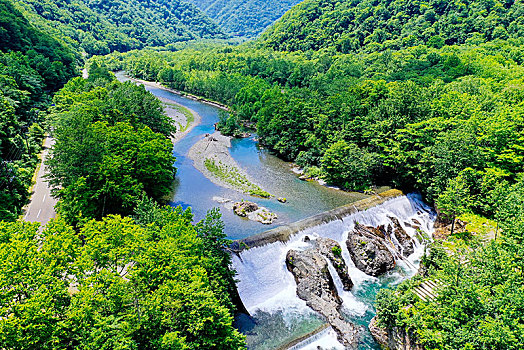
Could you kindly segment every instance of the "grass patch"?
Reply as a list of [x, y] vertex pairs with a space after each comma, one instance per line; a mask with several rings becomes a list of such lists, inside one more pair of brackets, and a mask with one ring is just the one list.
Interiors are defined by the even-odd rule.
[[468, 223], [465, 227], [466, 231], [470, 232], [476, 235], [480, 238], [485, 239], [493, 239], [498, 229], [497, 223], [493, 220], [491, 220], [475, 214], [468, 213], [461, 216], [458, 218]]
[[272, 196], [271, 194], [263, 190], [257, 185], [250, 182], [245, 175], [241, 174], [237, 168], [235, 167], [228, 166], [219, 161], [218, 165], [214, 160], [207, 158], [204, 162], [205, 167], [216, 177], [227, 183], [233, 187], [238, 189], [245, 193], [252, 195], [261, 197], [268, 198]]

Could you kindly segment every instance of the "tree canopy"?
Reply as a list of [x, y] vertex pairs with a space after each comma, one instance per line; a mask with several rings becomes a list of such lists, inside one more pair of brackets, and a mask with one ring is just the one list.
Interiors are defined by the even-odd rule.
[[[77, 232], [62, 219], [51, 221], [42, 232], [38, 234], [38, 225], [19, 221], [12, 223], [0, 222], [0, 288], [4, 291], [0, 297], [0, 343], [7, 349], [219, 349], [244, 349], [244, 339], [232, 325], [232, 302], [229, 294], [233, 281], [228, 267], [229, 255], [221, 251], [224, 235], [216, 212], [209, 213], [206, 220], [196, 225], [191, 225], [192, 213], [180, 209], [162, 208], [145, 199], [141, 204], [135, 220], [118, 216], [109, 216], [100, 221], [90, 220]], [[151, 223], [147, 217], [159, 219]]]
[[48, 162], [50, 183], [55, 187], [53, 193], [61, 200], [58, 206], [60, 212], [69, 223], [76, 224], [92, 218], [100, 219], [109, 214], [117, 214], [128, 215], [132, 213], [139, 199], [145, 194], [158, 201], [170, 192], [175, 172], [171, 141], [169, 137], [175, 130], [171, 120], [164, 114], [161, 102], [142, 87], [129, 82], [119, 83], [112, 74], [107, 75], [96, 64], [90, 68], [90, 76], [87, 80], [80, 78], [72, 79], [54, 98], [55, 105], [49, 118], [52, 126], [56, 142]]
[[467, 0], [454, 1], [434, 0], [416, 2], [399, 0], [306, 0], [294, 7], [262, 35], [263, 44], [274, 49], [283, 51], [314, 50], [329, 48], [345, 53], [361, 51], [372, 52], [387, 50], [396, 50], [401, 48], [425, 44], [431, 47], [440, 48], [444, 46], [470, 43], [474, 45], [496, 39], [518, 38], [524, 36], [522, 11], [524, 7], [521, 1], [489, 1]]
[[217, 1], [207, 0], [189, 0], [216, 22], [227, 32], [236, 36], [252, 38], [256, 36], [282, 16], [284, 13], [295, 5], [299, 3], [299, 0], [286, 0], [256, 1], [228, 0]]
[[181, 41], [204, 38], [225, 38], [223, 31], [211, 20], [193, 5], [187, 2], [176, 0], [154, 0], [150, 1], [126, 0], [87, 1], [83, 0], [73, 2], [64, 0], [53, 1], [49, 0], [14, 0], [17, 4], [38, 28], [64, 40], [76, 50], [85, 52], [90, 55], [106, 54], [113, 51], [124, 51], [146, 47], [163, 46]]
[[0, 0], [0, 204], [0, 220], [15, 220], [28, 198], [28, 189], [38, 160], [37, 155], [40, 150], [44, 134], [43, 125], [44, 121], [43, 113], [49, 104], [51, 95], [76, 74], [76, 60], [74, 54], [63, 44], [32, 26], [26, 18], [7, 0]]

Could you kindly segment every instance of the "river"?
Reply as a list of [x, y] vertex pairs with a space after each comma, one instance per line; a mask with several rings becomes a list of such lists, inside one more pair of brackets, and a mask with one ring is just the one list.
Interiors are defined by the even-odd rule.
[[[201, 118], [200, 123], [181, 139], [174, 144], [173, 153], [177, 159], [175, 165], [177, 169], [170, 206], [190, 207], [196, 220], [201, 220], [209, 209], [221, 206], [212, 197], [222, 197], [237, 201], [243, 199], [253, 201], [277, 214], [278, 218], [273, 225], [268, 226], [237, 216], [232, 211], [221, 207], [221, 212], [225, 227], [225, 232], [230, 239], [241, 239], [277, 226], [295, 221], [368, 197], [362, 193], [346, 192], [323, 186], [313, 181], [301, 181], [292, 170], [292, 164], [284, 161], [273, 155], [267, 149], [261, 149], [255, 139], [256, 135], [246, 138], [232, 140], [231, 155], [240, 166], [267, 191], [278, 197], [285, 197], [288, 203], [279, 203], [276, 198], [266, 199], [251, 196], [218, 186], [208, 179], [193, 166], [193, 161], [187, 157], [188, 150], [206, 134], [215, 132], [214, 125], [219, 119], [219, 108], [172, 93], [161, 88], [145, 85], [146, 89], [154, 95], [177, 103], [199, 114]], [[121, 81], [130, 80], [123, 72], [117, 72], [117, 78]]]
[[[410, 195], [394, 199], [374, 208], [300, 232], [287, 243], [276, 242], [262, 247], [249, 249], [233, 257], [233, 266], [238, 272], [238, 288], [241, 298], [251, 315], [240, 315], [236, 320], [236, 326], [247, 335], [248, 350], [276, 349], [316, 330], [321, 331], [297, 345], [293, 345], [290, 349], [317, 349], [318, 345], [325, 349], [342, 349], [331, 327], [326, 328], [323, 320], [296, 296], [296, 283], [285, 265], [285, 254], [290, 248], [299, 249], [303, 246], [302, 240], [305, 235], [327, 237], [339, 242], [352, 279], [355, 285], [351, 292], [342, 292], [344, 317], [363, 328], [360, 349], [379, 349], [366, 328], [375, 313], [374, 304], [375, 295], [380, 289], [397, 284], [414, 274], [424, 247], [419, 241], [417, 251], [410, 258], [410, 266], [400, 263], [395, 270], [379, 278], [370, 277], [356, 269], [350, 260], [345, 241], [355, 222], [376, 226], [389, 222], [388, 216], [394, 216], [405, 222], [415, 219], [422, 223], [426, 232], [431, 234], [434, 218], [432, 209], [428, 207], [416, 196]], [[283, 161], [259, 146], [254, 137], [233, 140], [230, 152], [237, 163], [266, 190], [278, 197], [288, 198], [288, 203], [281, 203], [274, 199], [255, 198], [216, 185], [200, 173], [187, 156], [189, 149], [206, 134], [214, 132], [214, 125], [219, 119], [219, 108], [178, 95], [157, 87], [146, 85], [146, 89], [156, 96], [170, 100], [199, 114], [202, 121], [174, 145], [173, 152], [177, 159], [175, 164], [178, 169], [170, 205], [191, 208], [196, 220], [202, 219], [208, 210], [221, 205], [212, 199], [216, 196], [236, 200], [244, 199], [252, 200], [278, 214], [278, 219], [274, 225], [267, 226], [238, 217], [230, 210], [221, 208], [226, 234], [230, 239], [241, 239], [283, 224], [296, 221], [368, 197], [360, 193], [349, 193], [326, 187], [314, 182], [300, 180], [292, 171], [292, 164]], [[123, 73], [116, 73], [119, 81], [130, 80]], [[406, 231], [414, 230], [405, 224]]]

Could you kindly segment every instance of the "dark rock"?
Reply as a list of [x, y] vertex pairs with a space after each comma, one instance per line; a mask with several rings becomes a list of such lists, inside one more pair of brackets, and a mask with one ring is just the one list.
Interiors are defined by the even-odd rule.
[[349, 348], [356, 348], [358, 344], [358, 337], [359, 329], [354, 325], [344, 320], [340, 312], [340, 308], [342, 302], [338, 295], [329, 271], [326, 259], [319, 253], [317, 249], [311, 249], [304, 251], [289, 250], [286, 256], [286, 265], [289, 271], [294, 275], [297, 286], [297, 293], [298, 297], [305, 301], [308, 306], [322, 315], [337, 333], [338, 338], [340, 342]]
[[384, 234], [378, 229], [357, 224], [356, 225], [353, 231], [349, 233], [346, 244], [352, 259], [358, 269], [372, 276], [377, 276], [395, 268], [395, 259], [393, 255], [388, 249], [385, 241], [378, 233]]
[[282, 197], [277, 198], [278, 201], [282, 203], [286, 203], [287, 201], [287, 199]]
[[401, 249], [399, 249], [402, 253], [403, 256], [407, 257], [412, 254], [413, 254], [414, 250], [414, 242], [413, 240], [400, 224], [397, 218], [393, 217], [388, 217], [392, 222], [392, 224], [388, 225], [388, 231], [389, 236], [394, 235], [401, 246]]
[[234, 212], [239, 216], [243, 217], [247, 217], [249, 213], [255, 212], [259, 208], [257, 204], [252, 202], [247, 201], [243, 201], [241, 202], [236, 202], [233, 207]]
[[353, 283], [348, 274], [348, 269], [346, 264], [341, 254], [341, 248], [337, 241], [327, 238], [318, 238], [316, 241], [316, 246], [319, 252], [330, 260], [338, 275], [342, 282], [344, 290], [349, 291], [353, 287]]

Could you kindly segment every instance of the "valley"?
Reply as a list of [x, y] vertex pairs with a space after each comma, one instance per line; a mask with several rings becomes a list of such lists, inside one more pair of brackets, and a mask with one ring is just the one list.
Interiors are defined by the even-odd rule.
[[524, 5], [521, 1], [433, 0], [419, 2], [354, 0], [254, 1], [159, 0], [61, 1], [0, 0], [0, 313], [0, 348], [5, 349], [287, 349], [524, 349], [523, 273], [524, 207]]

